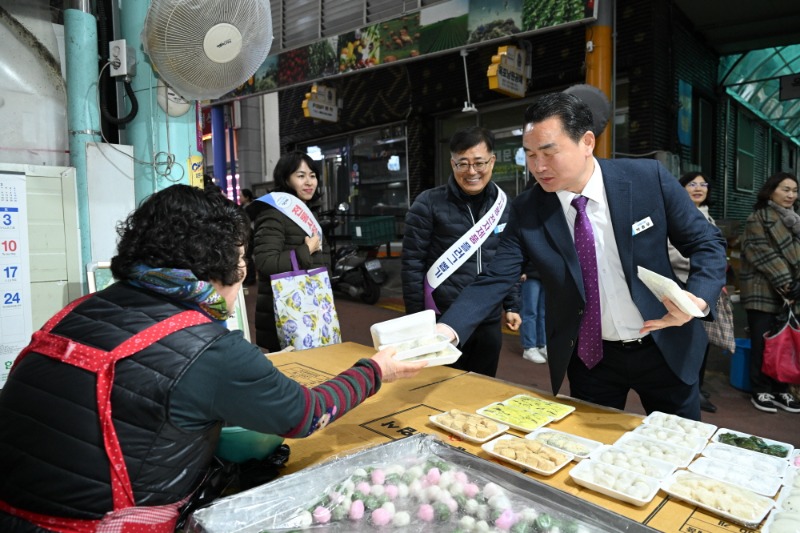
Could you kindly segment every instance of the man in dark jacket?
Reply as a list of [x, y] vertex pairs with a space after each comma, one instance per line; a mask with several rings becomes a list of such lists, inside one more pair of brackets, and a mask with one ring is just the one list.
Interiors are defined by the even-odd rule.
[[[451, 166], [453, 171], [447, 184], [425, 191], [417, 197], [406, 216], [402, 258], [403, 293], [406, 312], [413, 313], [432, 308], [438, 313], [445, 312], [464, 287], [470, 284], [488, 264], [494, 255], [507, 220], [506, 198], [504, 191], [491, 182], [494, 160], [494, 137], [491, 131], [480, 127], [471, 127], [456, 132], [450, 140]], [[462, 345], [462, 355], [453, 367], [492, 376], [496, 374], [502, 341], [501, 328], [501, 310], [498, 306]], [[518, 329], [521, 320], [518, 313], [518, 287], [514, 288], [503, 303], [507, 323], [511, 329]]]

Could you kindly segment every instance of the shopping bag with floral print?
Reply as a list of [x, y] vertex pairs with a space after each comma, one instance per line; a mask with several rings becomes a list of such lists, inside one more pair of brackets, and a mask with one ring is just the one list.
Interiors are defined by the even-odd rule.
[[327, 268], [321, 267], [310, 270], [299, 269], [295, 252], [291, 250], [292, 271], [270, 276], [274, 299], [274, 307], [278, 337], [282, 349], [291, 346], [297, 350], [301, 350], [341, 343], [341, 331], [334, 303], [330, 280]]

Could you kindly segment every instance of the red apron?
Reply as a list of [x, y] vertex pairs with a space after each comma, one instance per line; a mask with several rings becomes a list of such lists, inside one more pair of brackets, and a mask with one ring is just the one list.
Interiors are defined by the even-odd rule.
[[84, 345], [51, 333], [52, 329], [74, 308], [92, 295], [87, 295], [72, 302], [49, 320], [43, 328], [33, 334], [31, 343], [23, 350], [14, 362], [14, 367], [31, 351], [38, 353], [94, 373], [97, 377], [96, 390], [98, 411], [106, 452], [109, 459], [114, 510], [99, 520], [85, 520], [48, 516], [14, 508], [0, 500], [0, 510], [33, 523], [42, 528], [62, 533], [173, 533], [180, 508], [188, 499], [162, 506], [136, 507], [130, 479], [113, 423], [111, 411], [111, 389], [113, 384], [116, 362], [139, 352], [174, 332], [199, 324], [210, 322], [210, 318], [197, 311], [187, 310], [153, 325], [131, 337], [109, 352]]

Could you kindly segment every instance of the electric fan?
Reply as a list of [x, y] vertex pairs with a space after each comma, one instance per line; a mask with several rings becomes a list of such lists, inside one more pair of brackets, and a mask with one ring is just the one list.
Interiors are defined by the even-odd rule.
[[147, 12], [142, 35], [144, 49], [158, 74], [179, 94], [186, 99], [200, 100], [217, 98], [236, 88], [253, 75], [267, 57], [273, 37], [269, 0], [153, 0]]

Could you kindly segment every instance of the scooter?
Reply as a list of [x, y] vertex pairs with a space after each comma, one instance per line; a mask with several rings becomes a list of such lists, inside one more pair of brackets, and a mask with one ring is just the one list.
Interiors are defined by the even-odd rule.
[[381, 285], [386, 281], [387, 277], [379, 259], [375, 257], [371, 258], [358, 246], [353, 244], [347, 244], [343, 246], [337, 246], [335, 228], [340, 225], [341, 221], [349, 210], [349, 204], [343, 202], [337, 206], [336, 211], [330, 211], [321, 213], [323, 232], [330, 245], [331, 255], [331, 284], [333, 290], [361, 300], [365, 303], [373, 305], [380, 299], [381, 291]]

